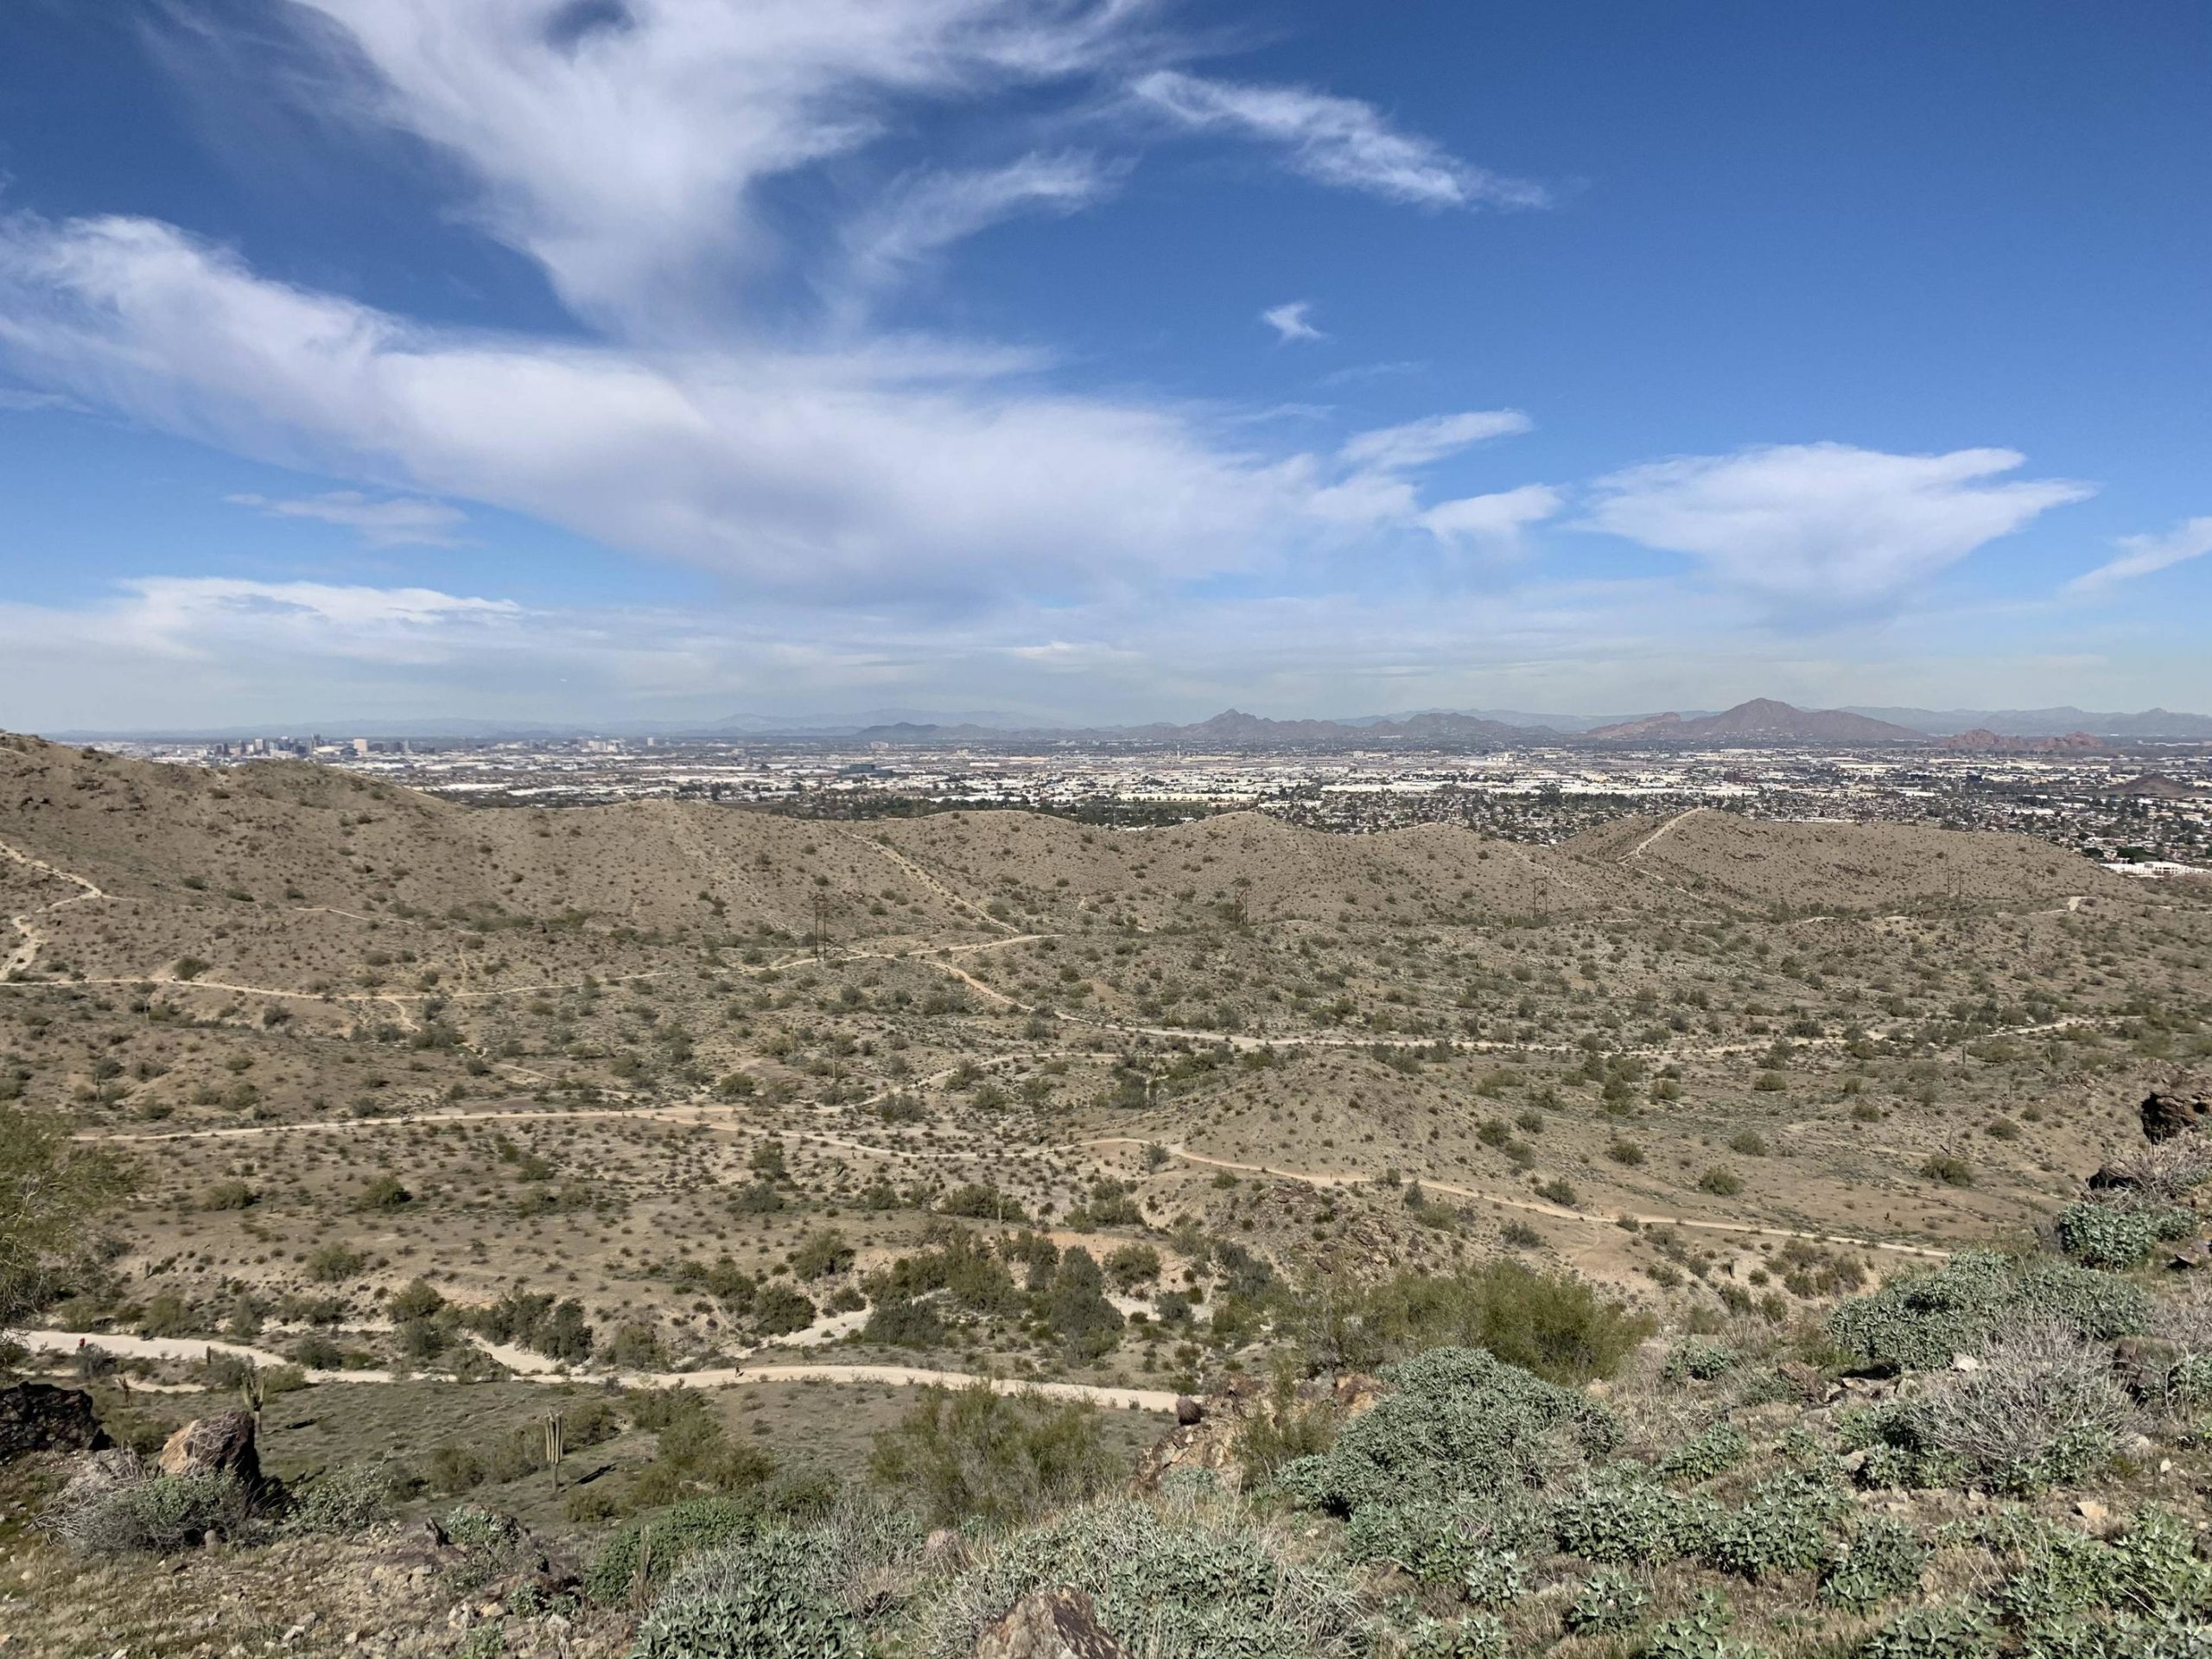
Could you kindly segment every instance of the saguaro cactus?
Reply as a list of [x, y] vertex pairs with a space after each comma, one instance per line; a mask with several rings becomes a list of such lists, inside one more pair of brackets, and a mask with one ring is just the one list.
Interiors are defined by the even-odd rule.
[[543, 1423], [544, 1455], [551, 1472], [553, 1488], [557, 1492], [560, 1487], [560, 1475], [561, 1463], [565, 1452], [565, 1417], [556, 1413], [547, 1415]]

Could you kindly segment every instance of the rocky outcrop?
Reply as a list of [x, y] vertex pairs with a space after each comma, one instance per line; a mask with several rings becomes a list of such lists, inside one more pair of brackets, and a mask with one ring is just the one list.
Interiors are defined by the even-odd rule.
[[982, 1632], [974, 1650], [974, 1659], [1128, 1659], [1126, 1649], [1100, 1626], [1095, 1605], [1086, 1592], [1057, 1586], [1026, 1594], [1005, 1616]]
[[2212, 1087], [2177, 1082], [2163, 1090], [2153, 1090], [2140, 1104], [2140, 1121], [2144, 1134], [2152, 1141], [2161, 1141], [2198, 1128], [2212, 1116]]
[[[1181, 1470], [1202, 1470], [1212, 1474], [1225, 1490], [1237, 1491], [1242, 1485], [1241, 1443], [1250, 1425], [1269, 1416], [1278, 1408], [1270, 1387], [1261, 1380], [1240, 1374], [1227, 1377], [1219, 1389], [1186, 1414], [1179, 1400], [1178, 1427], [1150, 1448], [1141, 1460], [1132, 1483], [1138, 1493], [1155, 1491], [1168, 1475]], [[1370, 1376], [1353, 1372], [1337, 1378], [1314, 1377], [1298, 1385], [1290, 1395], [1289, 1410], [1298, 1414], [1325, 1410], [1340, 1421], [1368, 1411], [1382, 1394], [1380, 1384]]]
[[111, 1444], [97, 1420], [92, 1397], [85, 1392], [28, 1381], [0, 1390], [0, 1463], [35, 1452], [95, 1452]]
[[157, 1460], [161, 1473], [168, 1476], [224, 1473], [234, 1475], [250, 1486], [258, 1484], [261, 1479], [253, 1416], [245, 1411], [232, 1409], [195, 1420], [176, 1431], [163, 1446]]

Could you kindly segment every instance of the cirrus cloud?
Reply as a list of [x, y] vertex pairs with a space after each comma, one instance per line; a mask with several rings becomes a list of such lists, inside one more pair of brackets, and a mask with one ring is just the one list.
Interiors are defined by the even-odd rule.
[[1791, 612], [1878, 608], [1984, 545], [2020, 529], [2048, 509], [2087, 499], [2094, 486], [2064, 480], [2008, 480], [2025, 461], [2018, 452], [1992, 447], [1933, 455], [1897, 454], [1826, 442], [1752, 448], [1727, 455], [1681, 457], [1629, 468], [1598, 480], [1586, 516], [1588, 526], [1696, 560], [1713, 579]]

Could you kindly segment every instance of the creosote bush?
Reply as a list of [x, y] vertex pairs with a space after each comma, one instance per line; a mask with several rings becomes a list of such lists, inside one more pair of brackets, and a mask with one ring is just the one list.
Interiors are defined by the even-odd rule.
[[875, 1480], [906, 1497], [938, 1524], [956, 1525], [972, 1520], [1004, 1521], [1032, 1516], [1088, 1497], [1103, 1488], [1118, 1472], [1107, 1453], [1096, 1407], [1082, 1402], [1053, 1401], [1039, 1394], [1001, 1395], [982, 1382], [957, 1389], [925, 1387], [899, 1424], [876, 1435], [869, 1464]]

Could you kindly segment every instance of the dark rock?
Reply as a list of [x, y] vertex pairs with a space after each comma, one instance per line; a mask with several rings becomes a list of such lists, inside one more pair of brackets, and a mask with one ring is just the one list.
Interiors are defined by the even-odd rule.
[[1018, 1601], [1007, 1615], [982, 1632], [974, 1651], [974, 1659], [1128, 1659], [1127, 1649], [1100, 1627], [1092, 1599], [1082, 1590], [1056, 1586], [1031, 1592]]
[[2143, 1133], [2152, 1141], [2161, 1141], [2199, 1128], [2207, 1117], [2212, 1117], [2212, 1091], [2177, 1084], [2167, 1090], [2153, 1090], [2143, 1102], [2139, 1109]]
[[1808, 1403], [1821, 1405], [1841, 1392], [1840, 1386], [1833, 1382], [1816, 1367], [1801, 1361], [1785, 1360], [1776, 1366], [1777, 1377], [1795, 1396]]
[[191, 1421], [175, 1433], [164, 1445], [157, 1460], [162, 1473], [171, 1476], [215, 1473], [231, 1473], [252, 1486], [261, 1480], [253, 1415], [235, 1408]]
[[0, 1390], [0, 1462], [33, 1452], [54, 1451], [88, 1452], [105, 1448], [111, 1443], [98, 1422], [92, 1397], [85, 1392], [29, 1381]]
[[1205, 1408], [1198, 1401], [1189, 1395], [1179, 1395], [1175, 1404], [1175, 1414], [1179, 1426], [1188, 1427], [1196, 1426], [1203, 1421]]

